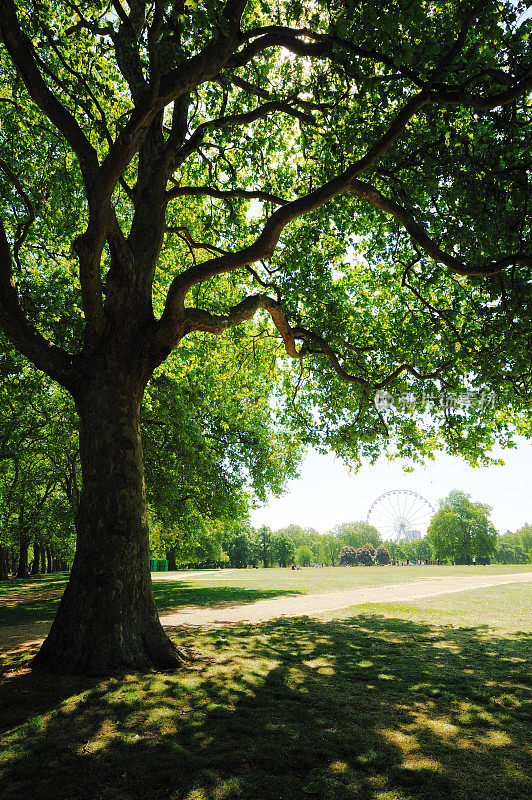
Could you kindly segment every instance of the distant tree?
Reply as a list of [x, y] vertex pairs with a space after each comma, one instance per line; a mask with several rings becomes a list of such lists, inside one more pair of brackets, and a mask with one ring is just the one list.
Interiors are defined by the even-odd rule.
[[300, 545], [295, 551], [294, 558], [296, 563], [302, 566], [308, 566], [313, 561], [314, 557], [312, 550], [308, 547], [304, 545]]
[[403, 546], [404, 543], [399, 544], [388, 540], [385, 544], [389, 552], [392, 559], [399, 560], [403, 560], [408, 557]]
[[354, 521], [347, 523], [343, 523], [335, 527], [333, 531], [341, 547], [347, 545], [355, 548], [359, 548], [366, 543], [371, 543], [376, 549], [381, 543], [381, 539], [377, 529], [364, 521]]
[[263, 525], [258, 529], [257, 534], [260, 556], [262, 562], [264, 567], [270, 567], [274, 560], [272, 533], [268, 526]]
[[340, 551], [338, 560], [340, 564], [355, 565], [357, 564], [357, 551], [355, 547], [349, 546], [344, 546]]
[[497, 540], [497, 533], [490, 519], [491, 508], [487, 505], [476, 502], [472, 502], [469, 495], [459, 490], [454, 490], [445, 499], [441, 501], [439, 509], [431, 520], [428, 531], [428, 538], [434, 549], [434, 555], [441, 559], [453, 559], [470, 563], [472, 558], [485, 558], [491, 556], [494, 552]]
[[511, 563], [518, 564], [528, 562], [528, 554], [522, 545], [522, 540], [518, 533], [514, 534], [501, 536], [498, 539], [495, 554], [495, 560], [500, 563]]
[[431, 543], [427, 537], [426, 537], [410, 542], [407, 552], [409, 558], [413, 560], [419, 559], [423, 561], [432, 559], [433, 553], [433, 549]]
[[375, 552], [375, 558], [378, 564], [383, 565], [389, 564], [391, 559], [389, 551], [384, 545], [379, 545]]
[[527, 554], [529, 560], [532, 560], [532, 527], [529, 523], [525, 523], [515, 534], [519, 537], [521, 541], [521, 545], [523, 549]]
[[376, 551], [372, 544], [366, 543], [361, 547], [357, 549], [356, 554], [357, 562], [359, 562], [366, 566], [370, 566], [374, 564], [376, 556]]
[[240, 521], [226, 525], [223, 541], [223, 547], [229, 557], [230, 563], [232, 567], [240, 568], [245, 567], [252, 562], [255, 556], [252, 529], [250, 525], [247, 521]]
[[286, 536], [281, 533], [278, 533], [274, 535], [272, 542], [274, 556], [274, 560], [278, 562], [280, 567], [286, 567], [292, 560], [294, 556], [294, 545]]
[[338, 561], [339, 552], [340, 548], [336, 538], [333, 533], [327, 533], [319, 537], [318, 544], [318, 553], [317, 557], [319, 562], [327, 565], [331, 565]]

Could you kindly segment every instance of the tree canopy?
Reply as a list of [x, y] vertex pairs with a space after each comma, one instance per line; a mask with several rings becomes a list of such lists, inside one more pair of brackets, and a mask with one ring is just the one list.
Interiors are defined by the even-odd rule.
[[[149, 586], [147, 517], [140, 428], [146, 387], [174, 358], [194, 368], [207, 340], [213, 337], [269, 367], [269, 396], [252, 388], [238, 396], [252, 422], [249, 441], [218, 427], [215, 459], [225, 450], [243, 458], [238, 485], [273, 486], [296, 453], [286, 432], [290, 426], [303, 441], [352, 459], [375, 458], [388, 441], [391, 454], [422, 458], [441, 445], [479, 463], [495, 438], [507, 444], [515, 428], [529, 434], [530, 357], [531, 253], [528, 168], [531, 149], [529, 29], [522, 2], [386, 1], [376, 7], [358, 0], [302, 2], [143, 0], [44, 0], [25, 2], [0, 0], [0, 321], [7, 338], [31, 362], [72, 394], [80, 420], [81, 497], [77, 515], [77, 550], [70, 585], [38, 661], [45, 668], [105, 671], [112, 666], [170, 665], [180, 659], [159, 626]], [[183, 383], [172, 379], [180, 392], [187, 472], [194, 435]], [[264, 458], [269, 428], [285, 450], [276, 463]], [[212, 472], [199, 466], [206, 495], [216, 496]], [[252, 380], [266, 381], [266, 366]]]
[[[376, 453], [383, 445], [379, 434], [400, 433], [397, 445], [408, 455], [430, 452], [442, 433], [451, 449], [481, 460], [491, 436], [505, 426], [489, 408], [472, 408], [486, 386], [517, 404], [531, 377], [525, 331], [531, 319], [528, 274], [531, 263], [527, 176], [530, 132], [526, 91], [530, 86], [527, 46], [530, 23], [517, 24], [525, 4], [481, 2], [465, 7], [452, 2], [367, 5], [353, 0], [324, 4], [278, 3], [275, 10], [259, 2], [196, 3], [27, 3], [20, 7], [7, 0], [2, 3], [2, 114], [1, 149], [4, 290], [3, 325], [29, 359], [67, 386], [74, 380], [76, 351], [93, 335], [100, 339], [111, 318], [158, 320], [148, 338], [152, 369], [184, 335], [203, 330], [217, 336], [265, 309], [298, 367], [284, 367], [290, 415], [306, 429], [307, 440], [352, 456], [354, 452]], [[418, 388], [420, 375], [431, 379], [439, 398], [427, 425], [427, 396]], [[382, 412], [373, 396], [392, 383], [396, 403]], [[474, 391], [473, 401], [461, 393], [457, 411], [440, 396], [445, 391]], [[8, 281], [11, 269], [19, 286], [18, 300]], [[330, 390], [333, 373], [346, 380]], [[132, 256], [147, 257], [143, 271]]]
[[494, 552], [497, 540], [497, 533], [490, 519], [491, 508], [487, 505], [477, 502], [472, 502], [469, 495], [459, 490], [454, 490], [441, 502], [438, 510], [430, 522], [428, 530], [428, 537], [434, 549], [435, 556], [442, 559], [450, 559], [469, 564], [473, 558], [486, 558], [491, 556]]

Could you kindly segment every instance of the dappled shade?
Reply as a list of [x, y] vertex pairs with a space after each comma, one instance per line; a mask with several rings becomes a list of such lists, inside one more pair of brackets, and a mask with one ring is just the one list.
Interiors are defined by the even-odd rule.
[[170, 632], [180, 643], [201, 652], [203, 658], [174, 673], [120, 676], [102, 682], [31, 675], [22, 669], [8, 674], [0, 689], [1, 726], [4, 732], [5, 800], [25, 797], [90, 800], [94, 798], [200, 800], [244, 798], [266, 800], [311, 797], [365, 800], [459, 798], [477, 800], [527, 797], [524, 702], [531, 678], [526, 671], [527, 636], [519, 633], [501, 639], [484, 626], [456, 629], [363, 614], [343, 621], [324, 622], [303, 618], [207, 631], [174, 629]]

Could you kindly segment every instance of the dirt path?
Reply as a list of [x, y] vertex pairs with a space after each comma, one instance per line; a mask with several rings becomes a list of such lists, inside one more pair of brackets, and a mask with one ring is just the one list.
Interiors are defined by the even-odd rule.
[[[282, 617], [311, 616], [318, 613], [368, 603], [404, 601], [511, 583], [532, 583], [532, 572], [503, 575], [432, 577], [420, 578], [408, 583], [285, 597], [258, 601], [254, 603], [216, 608], [188, 607], [184, 610], [160, 616], [163, 626], [171, 627], [184, 625], [195, 626], [213, 626], [241, 622], [257, 622]], [[0, 627], [0, 652], [10, 653], [34, 648], [40, 644], [52, 624], [47, 621], [24, 626]]]
[[283, 597], [257, 601], [251, 604], [225, 607], [220, 609], [193, 607], [189, 607], [176, 613], [162, 615], [160, 619], [163, 626], [187, 625], [206, 626], [238, 622], [257, 622], [282, 617], [310, 616], [321, 612], [335, 610], [359, 604], [402, 601], [518, 582], [532, 582], [532, 572], [502, 575], [488, 575], [483, 578], [475, 576], [457, 576], [434, 578], [420, 578], [408, 583], [388, 585], [322, 593]]

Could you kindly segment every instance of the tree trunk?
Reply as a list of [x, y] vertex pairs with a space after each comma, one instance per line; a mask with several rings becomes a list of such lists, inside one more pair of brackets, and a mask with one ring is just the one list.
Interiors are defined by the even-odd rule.
[[29, 574], [28, 560], [29, 538], [25, 535], [21, 533], [19, 540], [19, 553], [18, 566], [16, 576], [18, 578], [26, 578]]
[[9, 577], [9, 548], [6, 546], [0, 546], [0, 580], [7, 580]]
[[40, 553], [40, 571], [42, 574], [46, 574], [46, 559], [45, 546], [41, 544]]
[[41, 571], [41, 547], [38, 543], [34, 543], [33, 549], [34, 551], [33, 560], [31, 570], [31, 575], [38, 575]]
[[166, 550], [166, 558], [168, 561], [168, 567], [169, 571], [176, 571], [177, 569], [175, 550]]
[[75, 398], [80, 418], [80, 456], [83, 480], [81, 498], [76, 520], [77, 541], [75, 558], [69, 581], [50, 632], [33, 662], [36, 669], [50, 672], [72, 674], [107, 674], [120, 670], [176, 667], [183, 663], [184, 657], [163, 631], [154, 602], [149, 567], [149, 549], [140, 429], [140, 408], [142, 391], [133, 386], [133, 380], [115, 370], [110, 374], [97, 376], [86, 391]]
[[48, 574], [52, 573], [52, 559], [51, 550], [49, 546], [46, 546], [45, 550], [46, 568], [46, 573]]

